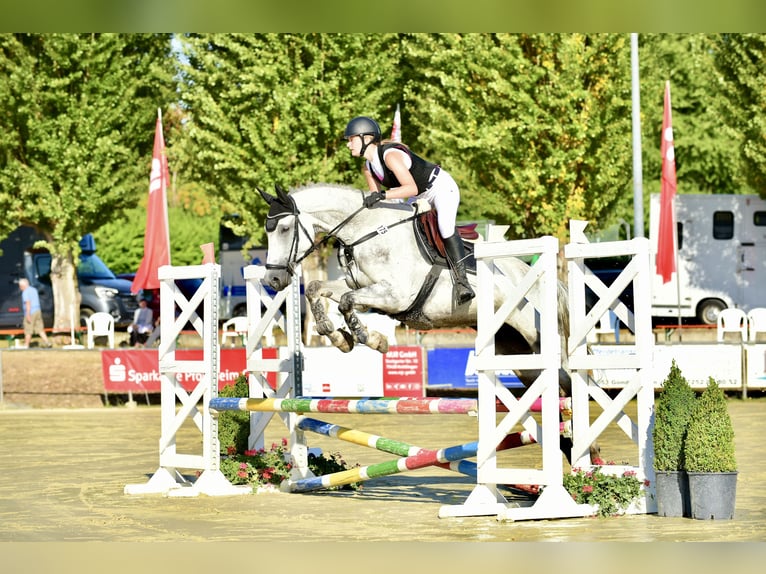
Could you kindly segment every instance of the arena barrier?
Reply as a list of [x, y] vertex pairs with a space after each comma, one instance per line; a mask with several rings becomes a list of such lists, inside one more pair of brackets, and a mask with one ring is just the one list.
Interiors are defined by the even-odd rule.
[[[217, 266], [213, 264], [196, 268], [212, 286], [186, 303], [172, 281], [191, 272], [177, 268], [161, 269], [163, 301], [162, 317], [173, 317], [173, 301], [193, 310], [204, 297], [207, 321], [198, 329], [209, 345], [201, 365], [179, 365], [174, 358], [175, 328], [189, 320], [190, 312], [173, 321], [163, 321], [160, 361], [163, 381], [163, 429], [160, 444], [160, 468], [146, 485], [128, 485], [125, 493], [162, 492], [170, 496], [229, 495], [251, 490], [232, 486], [219, 472], [216, 411], [227, 409], [251, 410], [250, 448], [264, 448], [264, 430], [274, 415], [280, 418], [289, 432], [289, 452], [294, 469], [287, 488], [296, 492], [362, 480], [426, 466], [449, 468], [476, 478], [476, 486], [463, 504], [440, 507], [439, 517], [490, 515], [514, 520], [593, 515], [594, 508], [576, 504], [563, 487], [563, 467], [558, 434], [571, 428], [578, 465], [588, 467], [587, 446], [613, 421], [639, 446], [639, 467], [604, 467], [604, 472], [634, 470], [640, 478], [652, 478], [649, 418], [654, 400], [647, 407], [643, 369], [652, 356], [641, 333], [644, 321], [630, 316], [617, 298], [619, 291], [596, 284], [582, 263], [594, 251], [594, 257], [630, 252], [635, 259], [648, 258], [648, 241], [642, 240], [587, 246], [582, 240], [566, 249], [570, 281], [570, 304], [583, 303], [586, 284], [602, 299], [588, 314], [573, 311], [567, 356], [562, 356], [557, 314], [557, 269], [558, 241], [550, 236], [538, 239], [511, 242], [491, 241], [476, 244], [479, 313], [476, 346], [479, 392], [478, 401], [460, 402], [460, 415], [478, 407], [478, 441], [435, 450], [419, 449], [414, 455], [409, 449], [394, 461], [370, 465], [324, 478], [310, 475], [305, 434], [319, 428], [306, 422], [303, 412], [353, 412], [352, 401], [328, 401], [341, 411], [319, 411], [322, 399], [301, 403], [302, 354], [298, 268], [291, 287], [270, 298], [259, 285], [265, 271], [261, 266], [245, 267], [249, 320], [247, 350], [250, 397], [221, 400], [214, 384], [218, 337], [209, 335], [217, 321]], [[636, 358], [629, 363], [637, 370], [636, 382], [613, 401], [588, 378], [588, 369], [611, 368], [602, 356], [595, 364], [585, 348], [587, 333], [609, 308], [637, 332]], [[511, 308], [533, 304], [540, 321], [541, 352], [531, 355], [497, 356], [494, 352], [494, 334]], [[262, 358], [261, 335], [287, 299], [287, 317], [282, 319], [288, 342], [275, 360]], [[499, 467], [496, 453], [513, 444], [538, 444], [542, 463], [527, 469]], [[203, 456], [175, 454], [175, 436], [184, 418], [192, 418], [203, 435]], [[520, 285], [510, 285], [492, 262], [498, 257], [539, 257]], [[534, 383], [518, 399], [496, 379], [495, 372], [513, 370], [539, 372]], [[534, 485], [534, 490], [542, 486], [542, 494], [530, 503], [508, 503], [497, 485]], [[618, 279], [619, 285], [634, 281], [637, 315], [642, 306], [640, 294], [650, 294], [643, 281], [648, 280], [648, 262], [632, 265], [632, 276]], [[187, 368], [204, 374], [198, 387], [186, 396], [173, 385], [173, 374]], [[571, 401], [560, 399], [558, 392], [558, 371], [564, 363], [577, 370]], [[512, 293], [511, 302], [495, 312], [490, 297], [481, 297], [497, 286]], [[630, 397], [639, 395], [639, 423], [630, 421], [622, 409]], [[591, 398], [605, 410], [592, 426], [587, 421]], [[651, 491], [647, 488], [645, 497], [628, 512], [651, 512]], [[193, 483], [179, 473], [180, 468], [197, 469], [200, 477]], [[559, 416], [571, 408], [573, 418], [571, 426], [562, 428]], [[415, 407], [431, 414], [442, 398]], [[533, 301], [529, 289], [539, 281], [543, 296]], [[265, 377], [270, 373], [278, 373], [278, 386], [273, 390]], [[398, 408], [397, 401], [386, 399], [385, 409]], [[180, 399], [182, 406], [175, 414], [175, 400]], [[540, 423], [531, 413], [539, 413]]]

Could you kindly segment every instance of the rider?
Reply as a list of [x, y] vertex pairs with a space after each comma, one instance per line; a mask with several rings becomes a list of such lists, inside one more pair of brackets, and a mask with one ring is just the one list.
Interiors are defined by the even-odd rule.
[[[451, 175], [440, 167], [418, 156], [401, 143], [382, 142], [380, 127], [376, 121], [366, 116], [354, 117], [347, 125], [344, 133], [351, 156], [365, 158], [363, 169], [371, 194], [365, 197], [364, 204], [369, 208], [382, 199], [406, 199], [417, 195], [427, 200], [437, 214], [438, 228], [444, 243], [448, 262], [452, 270], [458, 304], [463, 304], [474, 298], [475, 294], [467, 278], [464, 260], [466, 256], [463, 243], [456, 230], [456, 218], [460, 197], [459, 189]], [[380, 190], [385, 186], [387, 191]]]

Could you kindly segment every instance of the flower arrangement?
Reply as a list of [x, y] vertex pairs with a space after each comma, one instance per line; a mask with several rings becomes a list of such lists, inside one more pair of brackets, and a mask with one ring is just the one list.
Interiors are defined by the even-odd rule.
[[577, 504], [589, 504], [597, 507], [597, 515], [603, 517], [615, 515], [629, 507], [640, 495], [642, 486], [649, 486], [649, 481], [641, 482], [634, 471], [626, 471], [621, 475], [610, 475], [602, 473], [601, 466], [596, 466], [591, 470], [573, 468], [571, 473], [564, 476], [564, 486]]
[[[281, 444], [273, 443], [269, 449], [247, 450], [250, 425], [248, 412], [225, 411], [218, 414], [218, 432], [221, 456], [220, 471], [233, 485], [252, 485], [255, 491], [277, 487], [285, 480], [289, 479], [292, 467], [287, 449], [288, 440], [282, 437]], [[317, 476], [348, 470], [348, 466], [338, 452], [318, 455], [308, 454], [308, 469]], [[230, 397], [248, 396], [248, 383], [246, 373], [241, 373], [233, 385], [228, 385], [220, 390], [219, 396]], [[336, 490], [360, 490], [361, 482], [332, 488]]]
[[[255, 490], [273, 487], [279, 487], [283, 481], [289, 479], [292, 466], [287, 455], [287, 439], [283, 438], [281, 444], [273, 443], [270, 449], [246, 450], [239, 454], [233, 446], [227, 448], [227, 455], [222, 458], [220, 465], [220, 469], [223, 475], [234, 485], [251, 485]], [[327, 455], [319, 455], [309, 454], [308, 461], [309, 470], [317, 476], [347, 470], [347, 465], [338, 452]], [[361, 488], [361, 482], [331, 488], [336, 489], [357, 490]]]

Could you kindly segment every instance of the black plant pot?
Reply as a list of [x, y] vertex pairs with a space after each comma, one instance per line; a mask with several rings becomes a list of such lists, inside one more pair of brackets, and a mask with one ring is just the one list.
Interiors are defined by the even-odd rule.
[[691, 507], [691, 518], [704, 520], [711, 519], [733, 519], [735, 507], [737, 472], [706, 473], [702, 472], [688, 472]]
[[686, 471], [655, 471], [655, 485], [657, 505], [657, 512], [658, 516], [669, 517], [691, 517], [691, 506], [688, 477]]

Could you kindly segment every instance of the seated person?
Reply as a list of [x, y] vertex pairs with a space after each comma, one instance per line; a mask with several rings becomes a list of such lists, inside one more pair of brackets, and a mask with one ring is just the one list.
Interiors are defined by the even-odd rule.
[[135, 311], [133, 323], [126, 329], [130, 335], [130, 346], [134, 347], [139, 346], [143, 346], [153, 329], [153, 311], [148, 307], [146, 299], [139, 299], [139, 308]]

